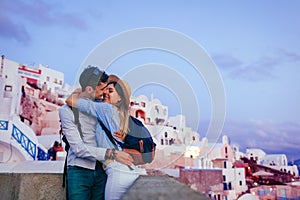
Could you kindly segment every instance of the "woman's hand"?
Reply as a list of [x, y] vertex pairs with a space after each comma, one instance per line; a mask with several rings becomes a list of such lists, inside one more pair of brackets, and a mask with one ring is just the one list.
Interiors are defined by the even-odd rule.
[[124, 132], [120, 130], [116, 132], [114, 132], [113, 136], [114, 134], [114, 137], [118, 140], [122, 140], [123, 142], [126, 136], [126, 132], [125, 134]]
[[82, 91], [79, 87], [78, 89], [74, 90], [71, 94], [66, 100], [66, 104], [72, 107], [76, 107], [77, 106], [77, 102], [80, 97], [80, 95]]

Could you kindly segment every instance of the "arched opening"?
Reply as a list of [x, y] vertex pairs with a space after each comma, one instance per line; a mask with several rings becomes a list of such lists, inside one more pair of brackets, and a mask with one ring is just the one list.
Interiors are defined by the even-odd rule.
[[135, 115], [135, 117], [139, 119], [143, 119], [145, 122], [145, 112], [142, 110], [136, 110]]

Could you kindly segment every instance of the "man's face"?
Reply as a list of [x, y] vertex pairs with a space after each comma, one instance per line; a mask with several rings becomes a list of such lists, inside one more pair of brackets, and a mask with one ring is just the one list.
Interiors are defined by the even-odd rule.
[[105, 88], [107, 84], [102, 82], [96, 87], [94, 97], [95, 95], [95, 100], [101, 100], [103, 99], [103, 95], [104, 89]]

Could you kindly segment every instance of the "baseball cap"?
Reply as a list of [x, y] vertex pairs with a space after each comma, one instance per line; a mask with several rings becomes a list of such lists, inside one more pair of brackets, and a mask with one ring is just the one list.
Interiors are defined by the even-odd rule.
[[84, 70], [81, 74], [79, 80], [81, 87], [83, 91], [87, 86], [91, 86], [94, 90], [100, 83], [101, 82], [106, 82], [108, 78], [108, 75], [103, 71], [98, 68], [99, 67], [91, 66], [89, 65], [88, 67], [84, 69]]

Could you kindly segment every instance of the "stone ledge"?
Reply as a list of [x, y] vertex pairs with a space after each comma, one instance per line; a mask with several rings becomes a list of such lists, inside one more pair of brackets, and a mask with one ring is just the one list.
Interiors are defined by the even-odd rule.
[[[39, 200], [65, 200], [66, 198], [65, 190], [62, 186], [62, 173], [0, 173], [0, 179], [1, 199], [12, 200], [30, 200], [34, 199]], [[142, 176], [136, 180], [136, 181], [122, 198], [124, 200], [137, 200], [139, 199], [143, 200], [160, 199], [158, 200], [171, 199], [175, 200], [184, 199], [196, 200], [206, 199], [206, 197], [196, 192], [184, 184], [171, 177], [164, 175], [149, 175], [147, 176]]]
[[62, 186], [62, 174], [53, 174], [47, 173], [49, 174], [31, 173], [0, 173], [0, 179], [1, 199], [10, 200], [34, 200], [32, 199], [39, 200], [65, 200], [65, 190]]
[[150, 200], [155, 199], [164, 200], [168, 199], [177, 200], [187, 199], [192, 200], [199, 200], [203, 199], [204, 200], [208, 198], [198, 193], [190, 188], [186, 185], [180, 182], [173, 178], [166, 175], [151, 175], [149, 176], [142, 176], [138, 179], [136, 181], [122, 198], [122, 200]]

